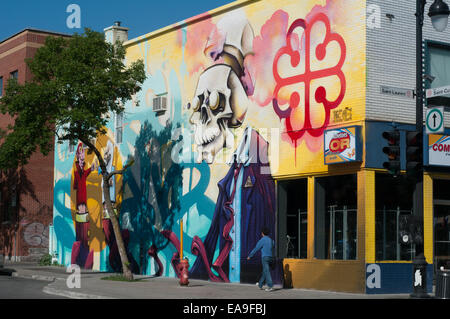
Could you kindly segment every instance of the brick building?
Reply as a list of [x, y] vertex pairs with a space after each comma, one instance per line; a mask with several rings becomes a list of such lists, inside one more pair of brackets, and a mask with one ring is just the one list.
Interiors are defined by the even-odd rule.
[[[51, 223], [53, 206], [53, 171], [54, 155], [53, 150], [46, 158], [40, 152], [33, 155], [27, 165], [16, 170], [5, 172], [0, 172], [0, 254], [4, 255], [6, 260], [17, 261], [36, 260], [48, 251], [48, 228]], [[21, 84], [32, 79], [32, 74], [26, 64], [25, 59], [33, 57], [39, 47], [44, 45], [47, 36], [68, 36], [62, 34], [32, 29], [26, 29], [0, 42], [0, 96], [4, 95], [8, 80], [15, 76]], [[0, 128], [5, 129], [12, 121], [11, 116], [0, 114]]]

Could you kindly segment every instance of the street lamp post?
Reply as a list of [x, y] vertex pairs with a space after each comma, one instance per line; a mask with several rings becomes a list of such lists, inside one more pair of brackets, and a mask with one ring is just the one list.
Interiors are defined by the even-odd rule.
[[[424, 99], [423, 78], [422, 51], [423, 29], [426, 0], [416, 0], [416, 131], [422, 133], [423, 131], [423, 103]], [[422, 232], [415, 244], [416, 251], [413, 263], [413, 292], [411, 295], [412, 298], [424, 298], [429, 297], [426, 291], [426, 260], [424, 256], [424, 241]], [[448, 24], [449, 8], [447, 4], [442, 0], [434, 0], [433, 4], [430, 6], [428, 14], [431, 19], [434, 29], [440, 32], [444, 31]], [[414, 215], [421, 224], [423, 230], [423, 162], [416, 177], [415, 184]], [[421, 151], [423, 152], [423, 145], [421, 145]]]

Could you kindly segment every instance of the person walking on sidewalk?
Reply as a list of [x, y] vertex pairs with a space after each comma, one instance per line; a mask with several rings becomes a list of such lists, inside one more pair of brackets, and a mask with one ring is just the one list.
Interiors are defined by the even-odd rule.
[[264, 281], [267, 285], [269, 287], [264, 290], [266, 291], [273, 291], [273, 284], [270, 272], [270, 265], [273, 261], [273, 253], [274, 241], [268, 236], [270, 231], [267, 227], [264, 227], [262, 231], [262, 238], [258, 242], [255, 247], [250, 253], [247, 259], [249, 260], [261, 249], [262, 271], [261, 277], [258, 283], [259, 288], [263, 289]]

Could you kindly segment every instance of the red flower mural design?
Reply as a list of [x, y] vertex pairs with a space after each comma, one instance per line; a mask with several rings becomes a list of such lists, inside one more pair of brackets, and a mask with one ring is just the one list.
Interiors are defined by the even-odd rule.
[[[286, 37], [286, 45], [279, 50], [275, 56], [273, 64], [273, 73], [276, 84], [273, 96], [273, 107], [280, 119], [285, 119], [286, 130], [289, 137], [295, 145], [306, 133], [313, 137], [317, 137], [322, 136], [324, 131], [329, 124], [331, 110], [339, 106], [345, 96], [346, 86], [346, 80], [342, 69], [346, 56], [346, 46], [343, 38], [338, 33], [332, 33], [329, 19], [325, 14], [319, 13], [308, 23], [302, 19], [298, 19], [291, 24]], [[316, 102], [323, 105], [325, 117], [323, 123], [318, 127], [312, 127], [311, 121], [312, 117], [311, 102], [311, 82], [318, 79], [325, 78], [331, 76], [337, 76], [340, 82], [340, 92], [336, 100], [330, 102], [327, 98], [327, 92], [324, 86], [320, 86], [315, 90], [314, 95]], [[299, 66], [301, 59], [301, 52], [292, 46], [293, 34], [297, 28], [304, 28], [304, 62], [305, 66], [304, 73], [284, 78], [278, 73], [278, 63], [281, 57], [285, 55], [290, 56], [290, 63], [293, 68]], [[292, 116], [293, 112], [299, 105], [301, 100], [298, 92], [294, 92], [290, 94], [289, 103], [289, 107], [283, 110], [279, 106], [279, 93], [282, 88], [291, 85], [304, 83], [304, 93], [305, 97], [304, 114], [304, 123], [302, 129], [294, 129]], [[341, 52], [338, 63], [334, 66], [326, 69], [316, 70], [311, 70], [311, 62], [314, 57], [321, 61], [325, 59], [327, 52], [327, 47], [331, 42], [335, 42], [339, 45]], [[321, 21], [325, 26], [325, 36], [323, 42], [317, 45], [313, 56], [311, 53], [311, 32], [314, 25]]]

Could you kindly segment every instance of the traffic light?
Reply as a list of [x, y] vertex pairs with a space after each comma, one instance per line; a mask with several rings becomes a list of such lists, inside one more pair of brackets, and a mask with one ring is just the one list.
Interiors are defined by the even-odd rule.
[[400, 170], [400, 148], [399, 143], [400, 137], [400, 133], [397, 129], [392, 131], [386, 131], [382, 133], [383, 138], [387, 140], [388, 144], [388, 147], [383, 147], [382, 152], [388, 155], [388, 161], [383, 163], [383, 167], [387, 169], [389, 173], [395, 177], [399, 174]]
[[420, 173], [423, 166], [423, 132], [411, 131], [406, 133], [406, 171], [408, 176], [412, 177], [416, 176]]

